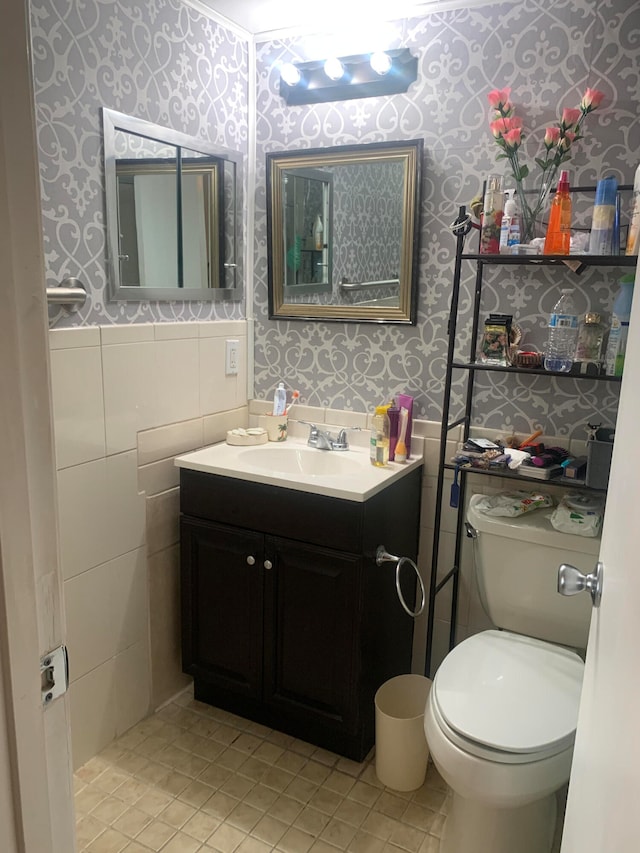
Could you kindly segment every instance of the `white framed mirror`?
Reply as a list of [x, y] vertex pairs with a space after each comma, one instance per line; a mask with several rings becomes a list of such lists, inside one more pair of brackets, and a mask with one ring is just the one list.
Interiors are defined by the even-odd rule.
[[238, 300], [242, 298], [242, 262], [241, 241], [242, 192], [241, 155], [155, 124], [103, 108], [103, 125], [109, 288], [111, 300]]

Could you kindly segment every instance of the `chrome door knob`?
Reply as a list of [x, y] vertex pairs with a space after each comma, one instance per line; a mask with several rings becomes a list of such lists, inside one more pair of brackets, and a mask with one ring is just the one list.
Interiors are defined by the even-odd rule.
[[246, 561], [248, 565], [253, 566], [255, 563], [256, 562], [255, 557], [250, 555], [251, 556], [247, 556]]
[[268, 570], [272, 569], [272, 562], [269, 560], [265, 560], [264, 563], [264, 568]]
[[590, 592], [592, 598], [593, 606], [598, 607], [600, 603], [602, 594], [603, 574], [603, 564], [598, 561], [594, 572], [585, 574], [575, 567], [569, 564], [563, 564], [559, 567], [558, 574], [558, 584], [557, 589], [560, 594], [566, 596], [571, 596], [586, 590]]

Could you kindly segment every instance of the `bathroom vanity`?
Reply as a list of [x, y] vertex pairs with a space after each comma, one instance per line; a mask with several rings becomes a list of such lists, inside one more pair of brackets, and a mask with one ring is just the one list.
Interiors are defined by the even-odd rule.
[[[390, 553], [417, 559], [421, 468], [419, 459], [385, 476], [368, 464], [363, 473], [375, 487], [358, 491], [354, 469], [343, 479], [351, 484], [345, 489], [337, 470], [363, 462], [362, 457], [300, 448], [303, 466], [331, 467], [329, 475], [277, 471], [292, 464], [291, 441], [287, 450], [271, 445], [254, 458], [266, 462], [263, 469], [233, 470], [233, 461], [220, 464], [219, 458], [236, 456], [233, 449], [222, 446], [214, 464], [201, 461], [215, 456], [216, 446], [175, 460], [181, 468], [181, 573], [183, 670], [194, 677], [196, 698], [360, 761], [374, 742], [374, 696], [378, 687], [391, 676], [410, 671], [413, 619], [403, 610], [395, 589], [395, 564], [376, 565], [376, 548], [383, 544]], [[406, 601], [414, 602], [416, 580], [410, 568], [402, 572], [402, 588]], [[352, 498], [335, 496], [352, 489]]]

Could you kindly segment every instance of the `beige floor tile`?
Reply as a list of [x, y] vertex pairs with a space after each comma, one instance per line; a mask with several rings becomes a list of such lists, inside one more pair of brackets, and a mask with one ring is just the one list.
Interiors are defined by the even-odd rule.
[[289, 853], [308, 853], [315, 840], [313, 836], [300, 830], [294, 828], [290, 828], [281, 839], [276, 849]]
[[196, 812], [195, 808], [184, 803], [178, 800], [174, 800], [159, 814], [159, 819], [170, 825], [179, 830]]
[[76, 822], [76, 837], [79, 848], [83, 849], [98, 836], [107, 829], [105, 824], [90, 815], [79, 818]]
[[115, 830], [111, 829], [107, 829], [104, 833], [99, 836], [86, 847], [88, 853], [120, 853], [129, 842], [130, 840]]
[[285, 790], [285, 794], [290, 797], [297, 800], [302, 803], [308, 803], [311, 799], [318, 789], [317, 785], [304, 778], [298, 776], [293, 778]]
[[252, 756], [243, 763], [239, 769], [240, 774], [257, 782], [260, 782], [272, 766], [267, 763], [262, 761]]
[[239, 800], [221, 792], [217, 792], [202, 806], [202, 810], [220, 820], [225, 820], [230, 813], [238, 805]]
[[151, 788], [140, 797], [135, 804], [138, 809], [148, 814], [152, 817], [156, 817], [169, 805], [173, 798], [159, 789], [155, 789]]
[[201, 845], [199, 841], [179, 831], [168, 843], [162, 850], [162, 853], [196, 853], [196, 851], [201, 850]]
[[344, 800], [335, 812], [335, 818], [356, 827], [360, 827], [369, 813], [370, 809], [366, 806], [351, 800]]
[[104, 791], [91, 785], [87, 785], [75, 798], [76, 813], [80, 815], [88, 814], [104, 800], [109, 796]]
[[348, 799], [353, 800], [361, 804], [372, 808], [381, 795], [381, 790], [359, 779], [350, 787], [346, 793]]
[[314, 807], [327, 814], [333, 815], [341, 803], [343, 798], [334, 792], [324, 788], [320, 788], [312, 797], [309, 804]]
[[232, 746], [223, 750], [216, 759], [216, 765], [224, 768], [233, 772], [237, 771], [247, 760], [247, 753], [233, 748]]
[[445, 790], [424, 786], [416, 792], [413, 797], [413, 802], [430, 809], [438, 812], [443, 805], [447, 795]]
[[269, 809], [269, 815], [274, 817], [286, 824], [291, 826], [303, 809], [303, 804], [296, 800], [285, 795], [280, 795]]
[[[273, 748], [279, 750], [281, 754], [274, 762], [275, 766], [294, 774], [297, 774], [309, 759], [301, 755], [290, 750], [283, 750], [279, 747], [268, 743], [264, 743], [265, 748]], [[261, 754], [260, 748], [254, 753], [255, 757], [259, 758]]]
[[329, 844], [321, 839], [317, 839], [314, 843], [310, 849], [309, 853], [337, 853], [338, 849], [332, 845]]
[[396, 825], [396, 820], [373, 809], [365, 819], [361, 828], [365, 831], [385, 841], [390, 837], [394, 830]]
[[261, 811], [246, 803], [240, 802], [227, 817], [226, 822], [248, 834], [262, 817], [263, 813]]
[[331, 820], [329, 816], [311, 807], [307, 807], [299, 814], [294, 823], [295, 827], [310, 834], [317, 839]]
[[157, 787], [171, 796], [176, 797], [190, 785], [193, 779], [178, 772], [171, 772], [157, 783]]
[[284, 835], [288, 828], [288, 825], [268, 815], [266, 815], [257, 823], [252, 832], [252, 835], [273, 847], [277, 844]]
[[269, 810], [272, 805], [278, 797], [278, 793], [272, 789], [266, 787], [258, 783], [248, 793], [243, 799], [244, 802], [264, 812]]
[[92, 811], [92, 815], [106, 824], [111, 826], [127, 809], [126, 804], [121, 800], [114, 797], [107, 797], [98, 804]]
[[214, 789], [210, 786], [196, 780], [192, 782], [181, 792], [176, 796], [181, 800], [196, 808], [200, 808], [214, 793]]
[[427, 835], [420, 849], [420, 853], [439, 853], [440, 847], [440, 839], [435, 837], [431, 835]]
[[244, 798], [251, 790], [255, 786], [255, 782], [252, 780], [236, 774], [234, 774], [218, 789], [223, 793], [240, 800]]
[[113, 823], [113, 827], [128, 837], [133, 839], [152, 821], [151, 817], [145, 813], [134, 807], [130, 807]]
[[425, 808], [414, 802], [409, 804], [404, 813], [402, 819], [403, 823], [426, 832], [429, 832], [438, 813], [430, 809]]
[[284, 791], [295, 777], [293, 774], [276, 767], [270, 766], [261, 779], [262, 784], [281, 792]]
[[[285, 755], [285, 750], [280, 746], [268, 742], [262, 741], [254, 751], [253, 756], [269, 764], [275, 764], [290, 772], [297, 772], [296, 769], [279, 764], [279, 760]], [[300, 757], [296, 756], [296, 760], [300, 761]]]
[[198, 781], [203, 782], [213, 788], [218, 789], [231, 777], [232, 773], [231, 771], [215, 764], [211, 764], [198, 776]]
[[333, 845], [341, 850], [346, 850], [348, 846], [356, 835], [357, 828], [340, 820], [333, 818], [322, 832], [321, 839]]
[[357, 782], [349, 775], [336, 770], [332, 770], [329, 775], [323, 783], [323, 787], [327, 788], [342, 796], [346, 796], [356, 785], [361, 785], [364, 783]]
[[324, 783], [331, 773], [331, 768], [314, 760], [309, 760], [299, 772], [299, 776], [309, 781], [318, 786], [322, 785]]
[[196, 811], [192, 817], [186, 822], [182, 828], [182, 832], [187, 834], [202, 842], [206, 841], [220, 825], [219, 820], [201, 811]]
[[154, 820], [137, 836], [136, 840], [143, 845], [154, 851], [159, 851], [175, 834], [175, 829], [167, 824], [158, 820]]
[[376, 810], [388, 816], [396, 819], [401, 817], [407, 807], [407, 802], [396, 794], [388, 791], [384, 791], [377, 800], [375, 806]]
[[236, 853], [270, 853], [271, 849], [271, 846], [251, 836], [247, 836], [237, 848]]
[[390, 843], [412, 853], [417, 853], [421, 846], [425, 837], [425, 833], [417, 829], [407, 826], [403, 823], [398, 823], [395, 828], [389, 840]]
[[123, 853], [148, 853], [149, 848], [144, 847], [136, 841], [132, 841], [124, 848]]
[[220, 853], [233, 853], [236, 849], [247, 836], [247, 834], [236, 828], [226, 824], [222, 824], [212, 835], [207, 842], [207, 846], [213, 849], [220, 851]]
[[352, 853], [381, 853], [385, 843], [382, 839], [376, 837], [366, 832], [359, 830], [350, 843], [348, 849]]

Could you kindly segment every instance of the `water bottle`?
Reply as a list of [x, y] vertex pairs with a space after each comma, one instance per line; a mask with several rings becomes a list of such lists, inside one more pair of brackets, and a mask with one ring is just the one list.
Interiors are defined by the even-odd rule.
[[570, 288], [560, 290], [562, 295], [554, 307], [549, 320], [549, 330], [548, 339], [545, 351], [544, 366], [545, 370], [557, 372], [569, 372], [573, 364], [573, 358], [576, 346], [578, 326], [578, 318], [571, 295], [574, 290]]

